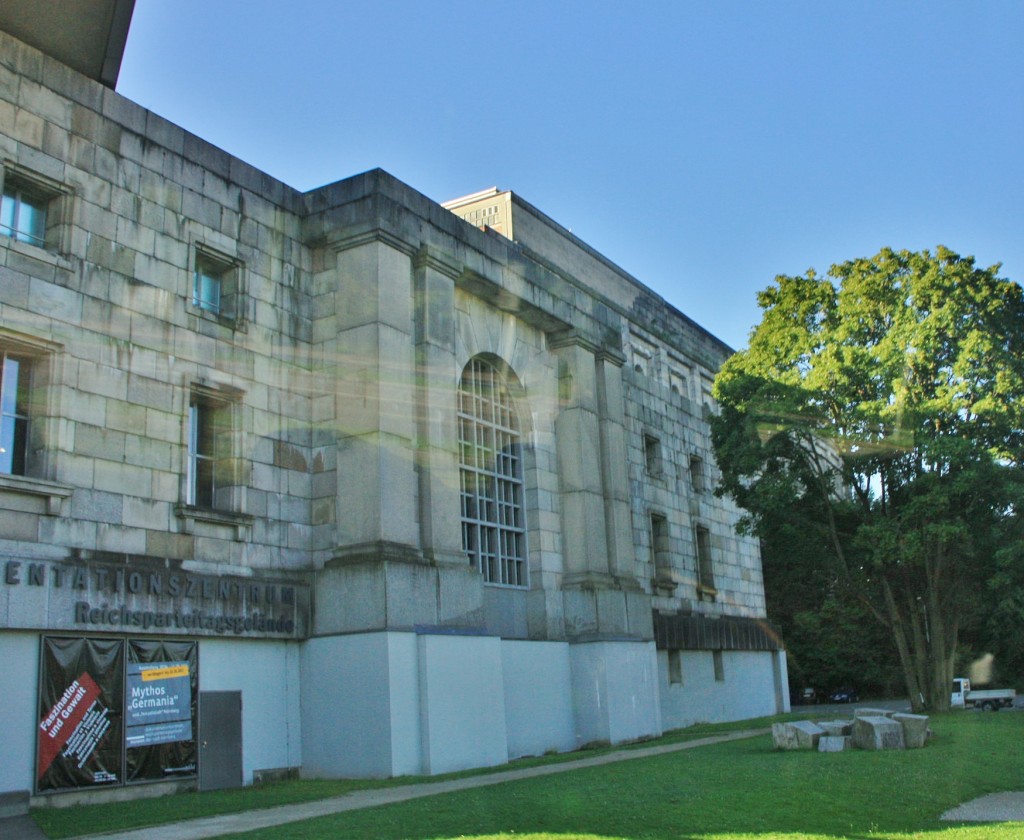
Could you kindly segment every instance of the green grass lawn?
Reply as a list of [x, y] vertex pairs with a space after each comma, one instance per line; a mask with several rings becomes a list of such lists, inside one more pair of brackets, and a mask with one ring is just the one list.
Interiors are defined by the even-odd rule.
[[[958, 714], [932, 718], [936, 736], [926, 749], [906, 752], [777, 753], [766, 736], [652, 757], [340, 814], [237, 836], [264, 839], [364, 838], [374, 840], [530, 837], [563, 840], [618, 838], [641, 840], [692, 838], [723, 840], [817, 840], [834, 837], [917, 840], [1018, 840], [1024, 836], [1024, 823], [953, 828], [937, 819], [944, 810], [983, 794], [1024, 788], [1024, 714]], [[337, 783], [299, 782], [223, 793], [195, 794], [141, 802], [34, 813], [39, 824], [53, 837], [154, 823], [183, 817], [327, 796], [341, 792]]]

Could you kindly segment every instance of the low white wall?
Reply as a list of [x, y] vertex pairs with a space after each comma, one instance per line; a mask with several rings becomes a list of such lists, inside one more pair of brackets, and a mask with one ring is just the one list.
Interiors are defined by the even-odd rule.
[[201, 639], [199, 646], [200, 691], [242, 691], [242, 723], [243, 779], [245, 784], [251, 784], [254, 770], [296, 767], [302, 764], [302, 747], [300, 727], [299, 643], [283, 641], [234, 641], [215, 639]]
[[497, 637], [381, 632], [309, 639], [302, 652], [302, 737], [305, 744], [303, 774], [308, 777], [385, 777], [409, 774], [435, 774], [504, 763], [508, 757], [501, 649], [501, 641]]
[[5, 632], [0, 633], [0, 655], [4, 676], [2, 681], [3, 717], [5, 721], [3, 743], [0, 753], [0, 793], [14, 791], [32, 791], [34, 787], [35, 754], [38, 719], [37, 698], [39, 654], [39, 635], [34, 633]]
[[655, 736], [662, 734], [662, 719], [659, 707], [659, 668], [654, 642], [626, 642], [602, 641], [571, 644], [570, 649], [574, 705], [577, 730], [577, 746], [598, 742], [619, 743], [640, 738]]
[[494, 637], [447, 635], [422, 635], [417, 638], [419, 655], [421, 735], [423, 747], [423, 772], [430, 775], [505, 763], [508, 758], [505, 699], [500, 638]]
[[[723, 651], [722, 656], [724, 680], [715, 680], [712, 651], [680, 651], [682, 683], [669, 683], [668, 651], [658, 651], [658, 674], [663, 724], [666, 730], [681, 728], [703, 722], [724, 722], [771, 715], [781, 711], [778, 704], [776, 668], [780, 656], [772, 652]], [[785, 673], [780, 684], [785, 685]]]
[[381, 632], [309, 639], [304, 645], [302, 655], [302, 728], [304, 747], [303, 775], [310, 778], [363, 777], [383, 778], [421, 772], [419, 689], [416, 638], [414, 634]]
[[564, 752], [576, 748], [575, 725], [572, 697], [572, 680], [569, 647], [568, 643], [506, 640], [502, 642], [502, 661], [505, 701], [506, 728], [509, 759], [542, 754], [551, 751]]

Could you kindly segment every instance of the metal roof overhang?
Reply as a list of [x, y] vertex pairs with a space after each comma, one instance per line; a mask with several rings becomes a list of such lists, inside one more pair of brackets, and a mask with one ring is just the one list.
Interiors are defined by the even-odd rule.
[[721, 650], [766, 651], [781, 650], [785, 647], [779, 629], [767, 620], [732, 616], [715, 617], [698, 614], [665, 614], [654, 612], [654, 634], [657, 650]]
[[0, 29], [81, 73], [113, 89], [118, 77], [134, 6], [136, 0], [3, 0], [0, 4]]

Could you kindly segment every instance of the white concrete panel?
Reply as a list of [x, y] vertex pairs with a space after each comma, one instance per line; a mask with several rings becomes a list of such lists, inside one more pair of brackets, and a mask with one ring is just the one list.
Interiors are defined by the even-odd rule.
[[662, 728], [658, 688], [658, 664], [654, 642], [594, 642], [573, 644], [570, 648], [578, 746], [599, 742], [618, 743], [638, 738], [661, 735]]
[[420, 708], [423, 751], [423, 773], [435, 774], [500, 764], [508, 760], [508, 751], [502, 670], [501, 639], [494, 637], [447, 635], [423, 635], [418, 638], [420, 673]]
[[391, 774], [396, 776], [422, 773], [420, 701], [417, 635], [410, 633], [388, 633], [390, 693]]
[[302, 764], [300, 713], [299, 643], [279, 641], [234, 641], [214, 639], [200, 641], [200, 691], [242, 691], [242, 738], [244, 783], [251, 784], [254, 770], [296, 767]]
[[502, 663], [504, 682], [506, 725], [509, 758], [572, 750], [576, 745], [569, 646], [566, 642], [502, 641]]
[[415, 634], [382, 632], [310, 639], [304, 646], [302, 657], [302, 689], [303, 775], [310, 777], [385, 777], [421, 773], [418, 657]]
[[390, 673], [388, 651], [388, 633], [374, 633], [309, 639], [304, 646], [302, 656], [302, 691], [303, 775], [309, 777], [387, 777], [392, 775], [390, 692]]
[[777, 713], [787, 713], [791, 711], [791, 706], [788, 685], [788, 663], [785, 650], [775, 651], [773, 658], [773, 677], [776, 693], [776, 707]]
[[[663, 721], [666, 730], [681, 728], [698, 723], [732, 721], [777, 714], [775, 664], [776, 654], [772, 652], [724, 651], [722, 655], [724, 680], [715, 680], [712, 651], [681, 651], [682, 683], [670, 684], [668, 680], [668, 653], [659, 650], [659, 680]], [[785, 681], [785, 672], [779, 675]]]
[[0, 761], [0, 793], [15, 791], [32, 791], [34, 786], [36, 735], [38, 720], [37, 701], [39, 650], [39, 636], [35, 634], [6, 632], [0, 635], [0, 660], [3, 664], [3, 716], [6, 722]]

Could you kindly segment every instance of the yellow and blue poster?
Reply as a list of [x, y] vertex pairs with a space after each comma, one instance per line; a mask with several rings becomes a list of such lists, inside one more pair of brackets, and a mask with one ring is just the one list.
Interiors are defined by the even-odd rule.
[[189, 741], [193, 737], [192, 724], [190, 664], [186, 661], [146, 663], [132, 662], [128, 664], [125, 704], [126, 747], [132, 748], [172, 742]]

